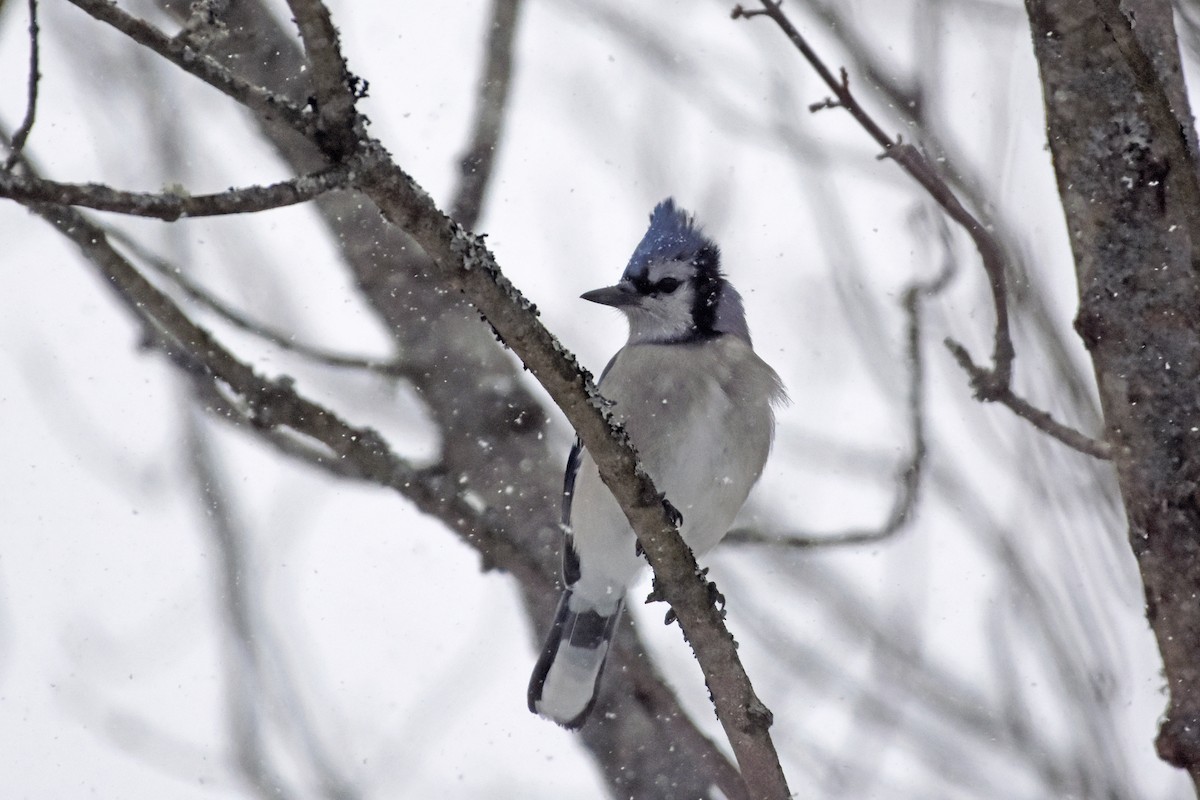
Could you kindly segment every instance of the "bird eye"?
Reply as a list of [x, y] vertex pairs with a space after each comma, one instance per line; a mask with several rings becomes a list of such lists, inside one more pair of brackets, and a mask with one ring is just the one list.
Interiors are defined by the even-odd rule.
[[675, 291], [680, 284], [680, 281], [676, 279], [667, 277], [661, 280], [656, 285], [656, 290], [665, 293], [671, 293]]

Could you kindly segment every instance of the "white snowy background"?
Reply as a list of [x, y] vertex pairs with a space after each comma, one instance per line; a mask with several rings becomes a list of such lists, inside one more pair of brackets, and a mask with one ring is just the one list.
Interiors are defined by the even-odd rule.
[[[748, 524], [820, 532], [878, 525], [892, 506], [894, 472], [908, 451], [900, 294], [911, 279], [932, 277], [945, 257], [927, 200], [842, 111], [806, 112], [828, 93], [767, 21], [731, 22], [728, 3], [531, 1], [523, 7], [506, 132], [480, 226], [504, 270], [583, 364], [598, 371], [625, 335], [619, 316], [576, 298], [618, 277], [656, 201], [674, 195], [721, 245], [725, 269], [744, 295], [758, 350], [783, 375], [793, 402], [782, 414], [775, 453], [746, 513]], [[926, 337], [930, 465], [913, 523], [891, 539], [862, 548], [784, 551], [728, 546], [709, 557], [751, 676], [777, 719], [776, 738], [792, 788], [801, 797], [1039, 797], [1043, 783], [1006, 748], [979, 744], [969, 765], [918, 754], [903, 741], [904, 718], [878, 725], [867, 685], [900, 667], [845, 619], [866, 615], [912, 654], [908, 669], [1002, 705], [1005, 690], [1018, 693], [1053, 762], [1069, 772], [1083, 742], [1107, 741], [1128, 797], [1188, 797], [1187, 783], [1152, 752], [1164, 683], [1109, 471], [1035, 433], [1003, 409], [979, 406], [940, 341], [949, 334], [986, 358], [993, 318], [984, 278], [967, 240], [953, 233], [956, 280], [929, 308]], [[188, 476], [186, 390], [164, 358], [138, 349], [138, 327], [69, 243], [17, 204], [0, 203], [0, 788], [3, 798], [247, 797], [229, 743], [225, 620], [204, 508]], [[273, 656], [269, 671], [294, 690], [277, 703], [283, 730], [313, 730], [315, 742], [276, 741], [288, 781], [303, 785], [323, 759], [363, 797], [598, 797], [604, 785], [574, 736], [527, 713], [524, 690], [543, 623], [527, 620], [507, 576], [481, 572], [478, 558], [454, 536], [386, 490], [335, 481], [272, 453], [242, 433], [207, 422], [238, 518], [250, 536], [246, 574]], [[29, 150], [51, 178], [151, 191], [179, 183], [195, 194], [290, 176], [236, 105], [58, 0], [42, 0], [42, 98]], [[1072, 263], [1044, 140], [1036, 66], [1020, 3], [856, 2], [841, 7], [887, 64], [939, 86], [930, 110], [1014, 230], [1078, 374], [1091, 375], [1070, 326], [1074, 311]], [[363, 109], [398, 162], [446, 207], [469, 129], [488, 3], [330, 3], [352, 71], [371, 81]], [[308, 342], [344, 352], [385, 355], [386, 335], [357, 294], [311, 210], [300, 207], [244, 218], [163, 223], [107, 217], [233, 305]], [[267, 374], [293, 374], [301, 390], [357, 423], [377, 427], [403, 455], [428, 460], [438, 444], [412, 395], [378, 377], [314, 366], [198, 312], [196, 317]], [[699, 673], [657, 606], [633, 611], [689, 711], [721, 742]], [[28, 38], [23, 3], [8, 0], [0, 10], [0, 117], [10, 132], [23, 112]], [[1018, 324], [1017, 389], [1080, 426], [1031, 326]], [[833, 37], [796, 5], [796, 17], [832, 66], [849, 62]], [[1104, 729], [1081, 732], [1070, 687], [1092, 699]], [[844, 752], [877, 751], [876, 774], [846, 772]], [[892, 131], [900, 126], [864, 87], [862, 96]], [[921, 25], [937, 26], [937, 52], [922, 50]], [[1004, 559], [1019, 561], [1031, 583], [1014, 584]], [[958, 734], [934, 724], [929, 749]], [[1074, 673], [1048, 639], [1087, 669]], [[828, 600], [845, 584], [855, 591], [842, 605]], [[818, 680], [791, 677], [799, 659]], [[570, 431], [556, 416], [564, 456]], [[1051, 614], [1052, 635], [1035, 621]]]

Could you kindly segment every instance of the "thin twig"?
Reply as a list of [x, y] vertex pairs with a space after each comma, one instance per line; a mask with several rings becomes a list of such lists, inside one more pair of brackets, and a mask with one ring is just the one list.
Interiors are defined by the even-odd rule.
[[[926, 153], [936, 158], [940, 174], [1001, 244], [1015, 292], [1012, 299], [1029, 307], [1032, 320], [1042, 335], [1040, 341], [1048, 348], [1073, 402], [1095, 420], [1101, 416], [1090, 389], [1092, 381], [1078, 370], [1053, 313], [1049, 310], [1047, 299], [1051, 293], [1028, 288], [1041, 277], [1031, 270], [1017, 242], [1012, 223], [995, 210], [989, 211], [991, 203], [980, 188], [985, 182], [967, 158], [952, 147], [951, 139], [938, 134], [933, 117], [925, 114], [928, 91], [917, 84], [906, 84], [894, 66], [883, 62], [858, 33], [843, 4], [833, 1], [804, 0], [804, 5], [852, 57], [861, 74], [860, 83], [879, 95], [908, 128], [916, 133]], [[971, 7], [987, 14], [1000, 14], [1017, 19], [1024, 15], [1023, 9], [997, 6], [988, 11], [978, 0]], [[933, 75], [938, 75], [943, 65], [927, 64]]]
[[256, 582], [247, 533], [237, 517], [214, 449], [203, 427], [197, 408], [187, 408], [186, 425], [189, 461], [206, 520], [220, 555], [220, 592], [232, 636], [232, 651], [229, 663], [230, 724], [240, 770], [264, 800], [284, 800], [297, 794], [287, 789], [274, 765], [264, 730], [264, 707], [286, 713], [282, 732], [297, 740], [301, 751], [294, 755], [311, 768], [329, 800], [358, 800], [360, 794], [340, 771], [313, 729], [288, 664], [281, 660], [273, 629], [258, 611], [253, 592]]
[[295, 353], [313, 362], [332, 367], [364, 370], [391, 376], [403, 376], [408, 370], [408, 366], [393, 359], [378, 359], [342, 354], [297, 341], [293, 336], [257, 321], [214, 296], [165, 259], [161, 258], [121, 231], [107, 229], [107, 235], [141, 262], [172, 283], [190, 299], [210, 310], [235, 327], [253, 335], [283, 350]]
[[185, 72], [202, 80], [248, 108], [264, 119], [281, 121], [306, 136], [311, 136], [316, 128], [317, 118], [284, 97], [277, 95], [236, 76], [214, 59], [195, 49], [185, 37], [169, 37], [154, 26], [124, 11], [108, 0], [67, 0], [98, 21], [105, 23], [161, 56]]
[[836, 78], [781, 9], [781, 2], [762, 0], [763, 10], [747, 10], [738, 4], [731, 13], [734, 19], [767, 16], [777, 24], [834, 93], [835, 97], [818, 104], [813, 110], [836, 107], [844, 108], [883, 149], [883, 156], [894, 160], [919, 183], [929, 194], [971, 237], [979, 253], [990, 283], [996, 316], [993, 352], [993, 366], [988, 375], [988, 390], [998, 390], [1010, 383], [1014, 352], [1009, 329], [1005, 269], [1003, 251], [988, 230], [962, 205], [953, 192], [916, 148], [888, 135], [861, 106], [850, 91], [848, 77], [843, 68], [840, 79]]
[[50, 203], [85, 207], [97, 210], [172, 221], [185, 217], [205, 217], [257, 212], [290, 206], [310, 201], [329, 191], [346, 188], [354, 177], [354, 164], [339, 164], [299, 177], [266, 186], [252, 186], [219, 193], [193, 196], [174, 192], [158, 193], [142, 193], [117, 190], [103, 184], [71, 184], [27, 177], [0, 170], [0, 196], [24, 203]]
[[857, 529], [830, 534], [803, 533], [771, 534], [753, 529], [735, 529], [727, 535], [726, 542], [780, 545], [797, 548], [809, 548], [858, 545], [876, 543], [897, 533], [910, 521], [918, 499], [928, 451], [925, 422], [925, 369], [922, 348], [922, 301], [936, 296], [949, 284], [956, 271], [949, 232], [940, 224], [944, 256], [942, 265], [935, 277], [922, 281], [913, 281], [903, 290], [901, 303], [907, 318], [905, 361], [908, 365], [908, 378], [906, 411], [910, 440], [910, 453], [896, 475], [897, 493], [888, 517], [877, 529]]
[[975, 364], [964, 347], [955, 341], [948, 339], [944, 343], [961, 367], [967, 372], [979, 397], [979, 386], [986, 385], [989, 396], [985, 399], [1006, 406], [1020, 417], [1031, 423], [1039, 430], [1071, 448], [1099, 459], [1108, 460], [1112, 458], [1113, 446], [1109, 442], [1092, 438], [1055, 420], [1049, 413], [1037, 408], [1018, 396], [1007, 386], [997, 392], [995, 387], [986, 383], [988, 379], [988, 370]]
[[521, 0], [493, 0], [486, 45], [484, 74], [478, 84], [478, 93], [475, 105], [475, 116], [470, 143], [460, 162], [460, 179], [450, 215], [466, 229], [473, 230], [477, 224], [486, 190], [489, 184], [501, 136], [512, 76], [513, 48]]
[[435, 516], [471, 544], [487, 554], [490, 564], [533, 584], [552, 584], [536, 560], [499, 532], [478, 505], [478, 500], [460, 492], [455, 482], [416, 468], [396, 454], [374, 429], [352, 426], [328, 409], [298, 394], [290, 378], [265, 379], [230, 353], [208, 331], [192, 322], [168, 297], [158, 290], [110, 245], [103, 230], [69, 207], [41, 204], [29, 206], [79, 247], [85, 258], [95, 266], [124, 305], [147, 327], [147, 343], [163, 352], [197, 380], [205, 379], [228, 400], [254, 428], [299, 436], [323, 449], [311, 452], [321, 460], [339, 460], [339, 474], [394, 489], [423, 512]]
[[1045, 432], [1080, 451], [1101, 458], [1107, 458], [1108, 446], [1053, 420], [1047, 412], [1040, 411], [1014, 395], [1011, 388], [1012, 366], [1015, 354], [1009, 329], [1005, 258], [999, 243], [983, 224], [962, 205], [950, 188], [919, 150], [911, 145], [890, 137], [859, 104], [850, 91], [847, 73], [842, 68], [840, 79], [836, 78], [784, 13], [780, 0], [760, 0], [764, 9], [747, 10], [738, 4], [732, 11], [733, 19], [766, 16], [776, 23], [834, 93], [835, 98], [811, 105], [811, 111], [837, 107], [846, 109], [872, 138], [884, 148], [883, 157], [894, 160], [919, 183], [929, 194], [970, 236], [979, 254], [990, 284], [996, 319], [993, 350], [993, 363], [990, 369], [975, 365], [961, 343], [947, 338], [946, 344], [960, 365], [968, 371], [976, 397], [983, 402], [1000, 402]]
[[214, 540], [218, 554], [218, 596], [228, 626], [226, 670], [226, 712], [237, 765], [243, 777], [263, 800], [290, 800], [297, 795], [274, 767], [268, 755], [262, 715], [262, 664], [258, 650], [260, 638], [250, 590], [258, 584], [248, 564], [244, 535], [227, 498], [223, 480], [215, 465], [210, 443], [195, 408], [184, 409], [185, 438], [190, 477], [199, 500], [200, 516]]
[[[173, 301], [146, 279], [108, 240], [108, 232], [72, 207], [50, 204], [30, 204], [30, 208], [78, 246], [86, 260], [94, 266], [122, 304], [143, 327], [143, 345], [157, 349], [194, 380], [208, 411], [230, 422], [243, 424], [281, 451], [340, 477], [371, 482], [393, 489], [423, 512], [435, 517], [484, 555], [489, 567], [506, 570], [526, 585], [553, 588], [556, 579], [489, 520], [488, 512], [479, 510], [479, 500], [460, 491], [457, 483], [436, 467], [418, 468], [392, 451], [376, 430], [351, 426], [331, 411], [297, 394], [291, 378], [265, 379], [227, 350], [205, 329], [192, 322]], [[23, 153], [19, 164], [31, 177], [39, 177], [35, 165]], [[0, 142], [10, 141], [5, 131], [0, 130]]]
[[38, 23], [38, 13], [37, 0], [28, 0], [30, 47], [29, 67], [27, 81], [27, 100], [24, 118], [12, 137], [11, 152], [4, 164], [3, 171], [11, 171], [18, 161], [35, 122], [40, 78], [40, 50], [39, 46], [40, 30]]

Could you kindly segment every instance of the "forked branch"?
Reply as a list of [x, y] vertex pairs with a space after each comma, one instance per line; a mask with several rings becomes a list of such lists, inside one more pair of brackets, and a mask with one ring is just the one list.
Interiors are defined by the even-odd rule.
[[986, 227], [967, 209], [920, 151], [912, 145], [890, 136], [857, 101], [850, 89], [848, 75], [843, 68], [836, 77], [782, 10], [782, 0], [760, 0], [763, 8], [749, 10], [738, 4], [732, 11], [732, 18], [768, 17], [780, 28], [832, 91], [834, 96], [809, 106], [812, 112], [833, 108], [844, 108], [883, 149], [881, 157], [893, 160], [921, 185], [948, 215], [966, 231], [978, 251], [989, 282], [996, 319], [993, 341], [992, 366], [987, 368], [974, 365], [962, 343], [948, 339], [946, 345], [969, 374], [976, 397], [982, 401], [1001, 403], [1062, 443], [1079, 451], [1100, 458], [1108, 458], [1108, 445], [1052, 420], [1049, 414], [1035, 408], [1011, 392], [1012, 366], [1015, 353], [1010, 333], [1005, 260], [1002, 248]]

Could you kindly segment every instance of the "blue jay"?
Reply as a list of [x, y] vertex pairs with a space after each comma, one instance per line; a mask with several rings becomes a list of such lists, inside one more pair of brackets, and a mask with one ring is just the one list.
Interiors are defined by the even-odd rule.
[[[774, 436], [773, 405], [786, 401], [780, 378], [753, 350], [741, 298], [720, 272], [718, 247], [671, 198], [654, 208], [648, 228], [617, 285], [586, 292], [581, 299], [617, 308], [626, 314], [629, 338], [603, 371], [598, 386], [615, 416], [625, 426], [651, 479], [681, 516], [680, 535], [698, 557], [714, 546], [725, 534], [763, 468]], [[528, 692], [529, 710], [572, 730], [582, 726], [592, 708], [626, 595], [645, 563], [625, 515], [600, 478], [592, 457], [576, 440], [566, 467], [562, 521], [566, 534], [563, 552], [564, 590], [555, 619], [532, 676]]]

